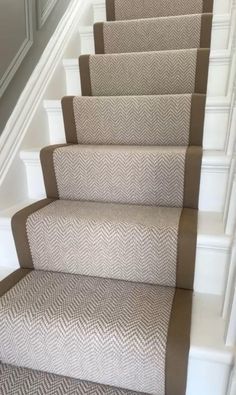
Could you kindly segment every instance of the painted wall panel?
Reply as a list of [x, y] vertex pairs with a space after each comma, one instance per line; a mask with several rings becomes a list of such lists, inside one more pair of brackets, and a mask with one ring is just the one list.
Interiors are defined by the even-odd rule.
[[32, 9], [32, 4], [31, 0], [0, 0], [0, 97], [2, 96], [7, 87], [33, 43], [33, 32]]

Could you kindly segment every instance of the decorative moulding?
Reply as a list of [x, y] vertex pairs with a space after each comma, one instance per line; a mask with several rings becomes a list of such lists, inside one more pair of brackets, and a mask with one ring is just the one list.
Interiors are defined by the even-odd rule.
[[42, 2], [42, 0], [37, 0], [37, 19], [38, 29], [41, 29], [44, 24], [48, 18], [53, 9], [58, 1], [59, 0], [49, 0]]
[[19, 67], [32, 45], [33, 43], [33, 32], [32, 9], [32, 1], [30, 0], [24, 0], [25, 16], [25, 26], [26, 36], [20, 47], [18, 51], [10, 63], [7, 69], [0, 80], [0, 99], [8, 86]]

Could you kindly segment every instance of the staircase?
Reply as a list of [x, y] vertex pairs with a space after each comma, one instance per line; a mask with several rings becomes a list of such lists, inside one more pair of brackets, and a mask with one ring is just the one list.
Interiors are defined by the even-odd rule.
[[[200, 190], [200, 210], [207, 210], [207, 204], [213, 204], [207, 193], [213, 182], [207, 170], [216, 160], [222, 167], [230, 165], [220, 152], [213, 156], [210, 151], [202, 155], [204, 129], [212, 122], [209, 109], [216, 105], [213, 83], [216, 72], [210, 54], [213, 1], [144, 1], [106, 0], [107, 21], [95, 23], [93, 28], [95, 53], [81, 55], [78, 64], [73, 60], [64, 60], [68, 95], [62, 99], [62, 110], [57, 101], [44, 101], [44, 107], [49, 115], [50, 145], [40, 151], [34, 149], [21, 151], [20, 156], [26, 166], [31, 201], [7, 209], [1, 219], [7, 229], [10, 217], [18, 259], [12, 246], [11, 234], [7, 231], [5, 254], [14, 261], [19, 260], [20, 268], [1, 281], [0, 320], [0, 388], [3, 394], [28, 393], [67, 394], [78, 393], [196, 395], [225, 395], [233, 358], [233, 349], [224, 345], [224, 321], [220, 314], [225, 277], [218, 279], [227, 269], [227, 261], [221, 258], [221, 272], [215, 270], [215, 265], [202, 250], [218, 238], [218, 245], [227, 257], [231, 241], [219, 224], [217, 214], [197, 212]], [[217, 195], [215, 211], [221, 211], [223, 197]], [[91, 37], [92, 30], [85, 27], [82, 31]], [[56, 110], [57, 118], [50, 116], [50, 109]], [[221, 90], [226, 89], [226, 81], [222, 81]]]

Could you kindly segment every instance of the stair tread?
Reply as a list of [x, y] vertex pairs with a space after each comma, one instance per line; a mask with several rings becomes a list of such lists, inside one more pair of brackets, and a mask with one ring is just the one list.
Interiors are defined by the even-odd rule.
[[[228, 245], [230, 240], [231, 240], [231, 236], [225, 233], [224, 225], [221, 213], [217, 212], [199, 211], [198, 214], [198, 237], [206, 243], [210, 238], [215, 241], [219, 243], [219, 245]], [[7, 228], [11, 225], [11, 219], [14, 214], [18, 211], [32, 204], [37, 200], [34, 199], [30, 199], [17, 204], [18, 205], [11, 206], [0, 212], [0, 227]]]
[[32, 395], [36, 393], [51, 395], [85, 395], [83, 394], [92, 395], [136, 395], [141, 394], [135, 392], [113, 387], [107, 386], [85, 381], [78, 380], [68, 377], [56, 375], [45, 372], [4, 364], [0, 364], [0, 387], [2, 395], [13, 395], [17, 393]]
[[224, 341], [226, 321], [222, 316], [222, 297], [218, 295], [205, 294], [201, 293], [194, 293], [193, 298], [192, 323], [191, 328], [191, 337], [190, 358], [195, 358], [210, 361], [215, 361], [231, 365], [234, 357], [234, 348], [225, 345], [225, 341]]
[[[47, 147], [41, 151], [41, 160], [48, 197], [54, 197], [58, 196], [62, 199], [96, 201], [166, 206], [177, 207], [182, 207], [185, 200], [185, 207], [197, 208], [197, 197], [196, 190], [199, 184], [201, 155], [202, 151], [200, 147], [164, 147], [108, 146], [68, 145], [59, 147]], [[190, 190], [185, 186], [192, 182], [194, 176], [195, 182]], [[48, 172], [49, 162], [54, 169], [54, 173]], [[185, 173], [189, 174], [193, 165], [191, 177], [185, 177]]]
[[[0, 346], [2, 362], [50, 372], [76, 378], [129, 389], [136, 391], [153, 393], [159, 389], [163, 391], [165, 383], [165, 356], [168, 339], [170, 335], [168, 329], [170, 321], [175, 322], [172, 316], [172, 306], [174, 302], [183, 306], [186, 316], [181, 333], [185, 333], [189, 319], [189, 310], [191, 303], [191, 291], [178, 290], [176, 294], [175, 288], [157, 286], [91, 277], [86, 277], [60, 273], [46, 272], [33, 270], [28, 274], [2, 297], [0, 301], [0, 326], [1, 342]], [[178, 345], [178, 336], [177, 331], [171, 341]], [[180, 360], [185, 359], [187, 355], [183, 351], [179, 356]]]
[[[57, 200], [30, 215], [27, 220], [27, 231], [34, 267], [39, 270], [48, 270], [111, 278], [171, 286], [176, 286], [177, 255], [179, 234], [185, 232], [180, 230], [180, 220], [183, 215], [182, 209], [177, 208], [155, 207], [101, 203]], [[196, 215], [195, 210], [188, 210], [189, 222]]]
[[210, 47], [210, 38], [212, 18], [212, 14], [194, 14], [190, 15], [182, 15], [165, 17], [130, 20], [100, 23], [95, 25], [94, 29], [95, 39], [95, 47], [96, 53], [118, 53], [155, 51], [177, 49], [197, 48], [201, 47], [206, 48]]

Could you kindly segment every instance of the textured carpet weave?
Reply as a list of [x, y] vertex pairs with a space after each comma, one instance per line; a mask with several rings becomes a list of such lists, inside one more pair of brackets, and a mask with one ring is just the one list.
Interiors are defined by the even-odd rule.
[[22, 368], [10, 365], [0, 364], [0, 391], [1, 395], [86, 395], [137, 395], [142, 394], [132, 391], [128, 391], [118, 388], [96, 384], [89, 382], [83, 381], [61, 376], [51, 374], [34, 370]]
[[35, 269], [48, 270], [120, 279], [141, 282], [146, 282], [169, 286], [176, 286], [177, 245], [179, 222], [182, 209], [108, 204], [82, 202], [57, 201], [30, 215], [27, 221], [27, 231]]
[[112, 4], [114, 5], [115, 15], [115, 20], [124, 20], [144, 18], [148, 18], [165, 16], [180, 15], [193, 14], [198, 13], [207, 12], [211, 11], [212, 7], [212, 1], [206, 0], [139, 0], [107, 0], [107, 4], [108, 8]]
[[76, 97], [73, 101], [78, 143], [85, 144], [114, 144], [147, 145], [166, 145], [187, 146], [189, 143], [189, 137], [192, 99], [191, 95], [166, 95], [162, 96], [137, 96], [103, 97]]
[[98, 55], [91, 55], [89, 65], [91, 80], [92, 96], [111, 96], [134, 95], [152, 95], [192, 93], [196, 92], [195, 87], [197, 56], [197, 50], [191, 50], [168, 51], [156, 52], [150, 52], [126, 54]]
[[162, 287], [87, 277], [80, 277], [73, 275], [33, 271], [0, 299], [0, 354], [3, 362], [81, 379], [153, 394], [157, 391], [164, 394], [165, 378], [165, 353], [167, 342], [168, 325], [170, 317], [174, 294], [174, 288]]
[[70, 395], [74, 394], [103, 395], [184, 395], [186, 391], [191, 322], [191, 312], [197, 237], [197, 213], [201, 171], [202, 145], [210, 48], [213, 0], [106, 0], [107, 22], [94, 24], [95, 55], [80, 55], [79, 63], [82, 97], [69, 96], [62, 99], [66, 143], [42, 148], [40, 156], [47, 197], [21, 210], [13, 216], [12, 227], [20, 268], [2, 281], [0, 291], [0, 395]]
[[158, 205], [162, 206], [179, 207], [183, 207], [186, 147], [137, 147], [125, 146], [121, 147], [117, 146], [86, 146], [74, 145], [56, 149], [53, 154], [54, 165], [59, 195], [61, 199], [112, 202], [132, 204]]

